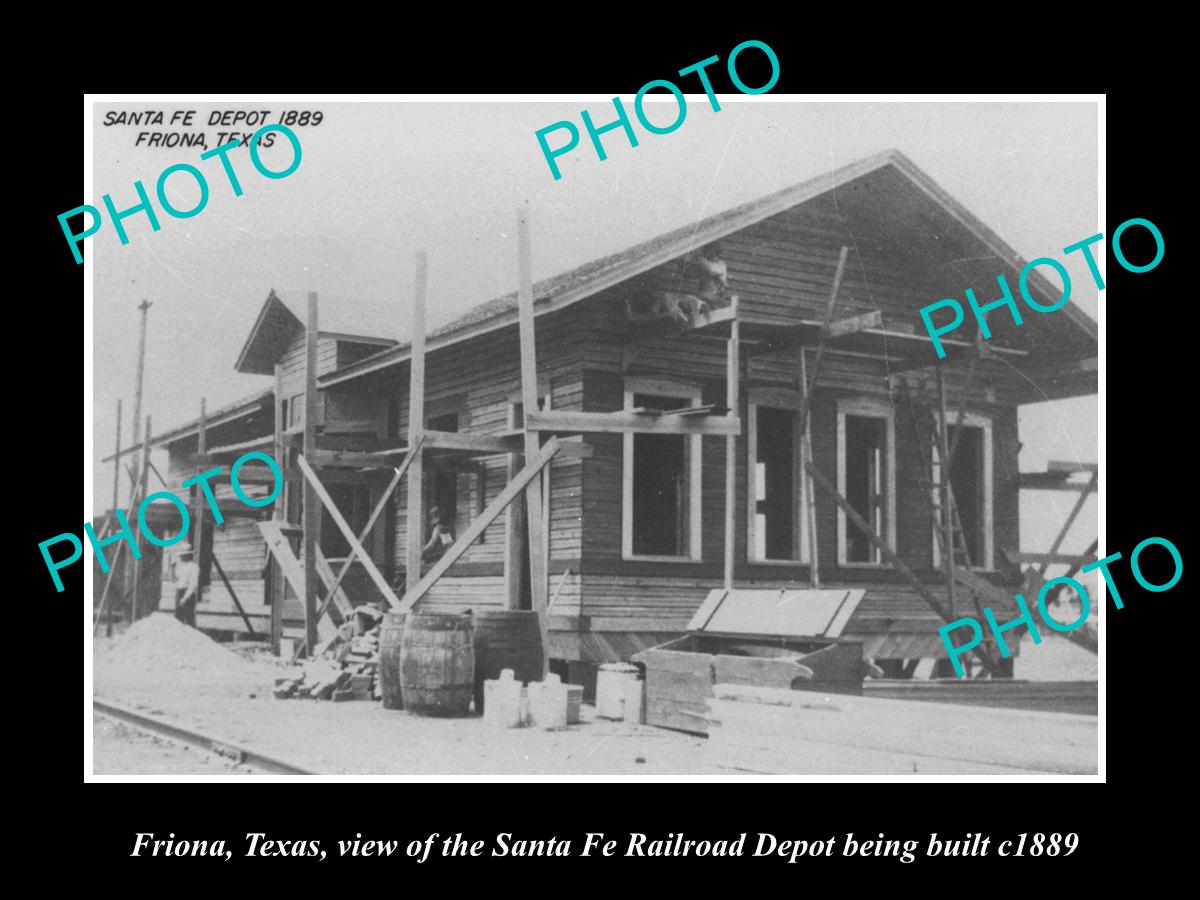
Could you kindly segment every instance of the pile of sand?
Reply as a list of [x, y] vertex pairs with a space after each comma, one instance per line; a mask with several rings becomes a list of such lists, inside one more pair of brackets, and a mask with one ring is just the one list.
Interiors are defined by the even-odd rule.
[[126, 632], [106, 646], [96, 645], [94, 660], [96, 687], [147, 689], [164, 685], [193, 685], [222, 686], [240, 690], [254, 690], [270, 685], [272, 673], [270, 668], [251, 662], [228, 650], [199, 631], [180, 622], [170, 612], [156, 612], [134, 623]]

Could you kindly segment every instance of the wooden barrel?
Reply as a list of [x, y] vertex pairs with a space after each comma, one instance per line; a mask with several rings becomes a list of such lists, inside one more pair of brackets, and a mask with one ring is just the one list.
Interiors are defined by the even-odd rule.
[[473, 627], [471, 617], [451, 614], [409, 614], [406, 618], [400, 644], [400, 683], [405, 709], [420, 715], [435, 716], [461, 716], [469, 713], [474, 681], [475, 659], [472, 638]]
[[518, 682], [540, 681], [542, 677], [542, 645], [536, 614], [532, 611], [493, 610], [475, 613], [475, 712], [482, 713], [484, 706], [483, 681], [498, 678], [503, 669], [512, 669]]
[[388, 613], [383, 616], [380, 633], [379, 654], [379, 675], [383, 708], [397, 710], [403, 708], [400, 680], [400, 651], [405, 619], [405, 614]]

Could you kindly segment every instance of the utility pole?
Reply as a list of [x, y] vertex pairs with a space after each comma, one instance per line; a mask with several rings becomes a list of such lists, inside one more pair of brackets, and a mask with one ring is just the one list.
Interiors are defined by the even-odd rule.
[[[141, 425], [147, 325], [147, 312], [152, 303], [144, 298], [137, 308], [141, 311], [141, 315], [134, 414], [132, 447], [136, 448], [139, 442]], [[133, 469], [131, 477], [131, 496], [137, 486], [139, 478], [138, 464], [136, 454], [133, 458]]]
[[[122, 400], [118, 397], [116, 421], [115, 454], [113, 464], [113, 493], [111, 509], [114, 523], [119, 502], [119, 494], [121, 450]], [[107, 637], [112, 637], [112, 605], [107, 607], [106, 628]]]

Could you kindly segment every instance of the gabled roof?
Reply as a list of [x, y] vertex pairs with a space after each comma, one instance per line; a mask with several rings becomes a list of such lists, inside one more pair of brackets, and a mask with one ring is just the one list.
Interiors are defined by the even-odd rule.
[[[559, 310], [706, 245], [867, 176], [890, 167], [959, 230], [1006, 266], [1019, 272], [1027, 262], [898, 150], [888, 150], [767, 196], [704, 219], [536, 283], [533, 288], [537, 316]], [[517, 323], [517, 295], [514, 291], [475, 307], [456, 320], [432, 332], [427, 339], [427, 352]], [[407, 361], [410, 354], [410, 344], [398, 344], [321, 377], [321, 387], [337, 384]], [[1098, 340], [1098, 325], [1072, 301], [1056, 313], [1073, 333], [1071, 341], [1087, 347]], [[1060, 292], [1035, 269], [1028, 284], [1043, 305], [1057, 302]]]
[[[235, 364], [236, 371], [248, 374], [273, 374], [275, 364], [298, 332], [303, 332], [305, 325], [298, 312], [306, 309], [307, 299], [298, 293], [277, 291], [272, 288], [259, 313]], [[321, 335], [367, 344], [374, 344], [383, 347], [394, 345], [396, 341], [384, 337], [364, 335], [357, 332], [357, 322], [375, 318], [357, 302], [323, 297], [317, 326]]]

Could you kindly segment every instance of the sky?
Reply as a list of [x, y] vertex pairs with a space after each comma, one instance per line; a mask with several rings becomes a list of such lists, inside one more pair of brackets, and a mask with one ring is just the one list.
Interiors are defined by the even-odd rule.
[[[416, 251], [429, 254], [429, 326], [434, 329], [470, 307], [516, 288], [516, 208], [529, 201], [535, 279], [540, 279], [892, 147], [904, 153], [1026, 259], [1059, 255], [1061, 248], [1101, 230], [1097, 208], [1097, 111], [1094, 103], [813, 103], [774, 97], [720, 97], [721, 110], [714, 113], [703, 94], [689, 97], [684, 123], [670, 135], [651, 135], [636, 125], [640, 145], [631, 148], [619, 130], [604, 136], [608, 159], [600, 162], [583, 134], [581, 146], [558, 160], [564, 177], [554, 180], [533, 133], [588, 109], [597, 125], [613, 119], [611, 99], [595, 97], [541, 102], [232, 103], [194, 102], [97, 103], [94, 110], [93, 206], [107, 193], [118, 210], [135, 205], [137, 178], [152, 196], [160, 172], [172, 164], [192, 163], [206, 175], [210, 199], [196, 216], [178, 220], [159, 212], [161, 230], [153, 231], [142, 213], [124, 220], [130, 243], [121, 246], [110, 221], [85, 245], [94, 263], [93, 412], [96, 510], [110, 506], [112, 469], [97, 462], [112, 451], [117, 397], [124, 400], [123, 441], [131, 439], [140, 301], [150, 299], [144, 404], [157, 432], [195, 418], [203, 396], [210, 410], [271, 385], [271, 378], [237, 374], [233, 362], [271, 288], [353, 298], [372, 314], [368, 333], [406, 337]], [[204, 133], [211, 150], [219, 132], [253, 132], [254, 126], [212, 124], [223, 111], [268, 111], [267, 121], [278, 121], [284, 110], [321, 111], [321, 123], [293, 126], [303, 148], [300, 166], [286, 178], [268, 179], [255, 172], [246, 146], [228, 154], [245, 193], [235, 198], [216, 158], [201, 162], [199, 146], [147, 146], [153, 133]], [[1023, 406], [1020, 419], [1022, 471], [1044, 470], [1047, 459], [1097, 461], [1097, 397]], [[1022, 550], [1047, 550], [1077, 494], [1022, 491]], [[1096, 534], [1096, 501], [1093, 496], [1061, 550], [1082, 552]], [[200, 197], [194, 181], [183, 171], [165, 182], [168, 201], [189, 210]], [[289, 143], [279, 134], [260, 156], [266, 167], [282, 171], [293, 158]], [[1083, 271], [1075, 279], [1074, 301], [1096, 319], [1098, 293]], [[162, 111], [164, 124], [104, 124], [119, 112]], [[669, 99], [660, 108], [648, 103], [651, 121], [669, 122], [676, 108]], [[344, 316], [322, 301], [323, 326]]]

